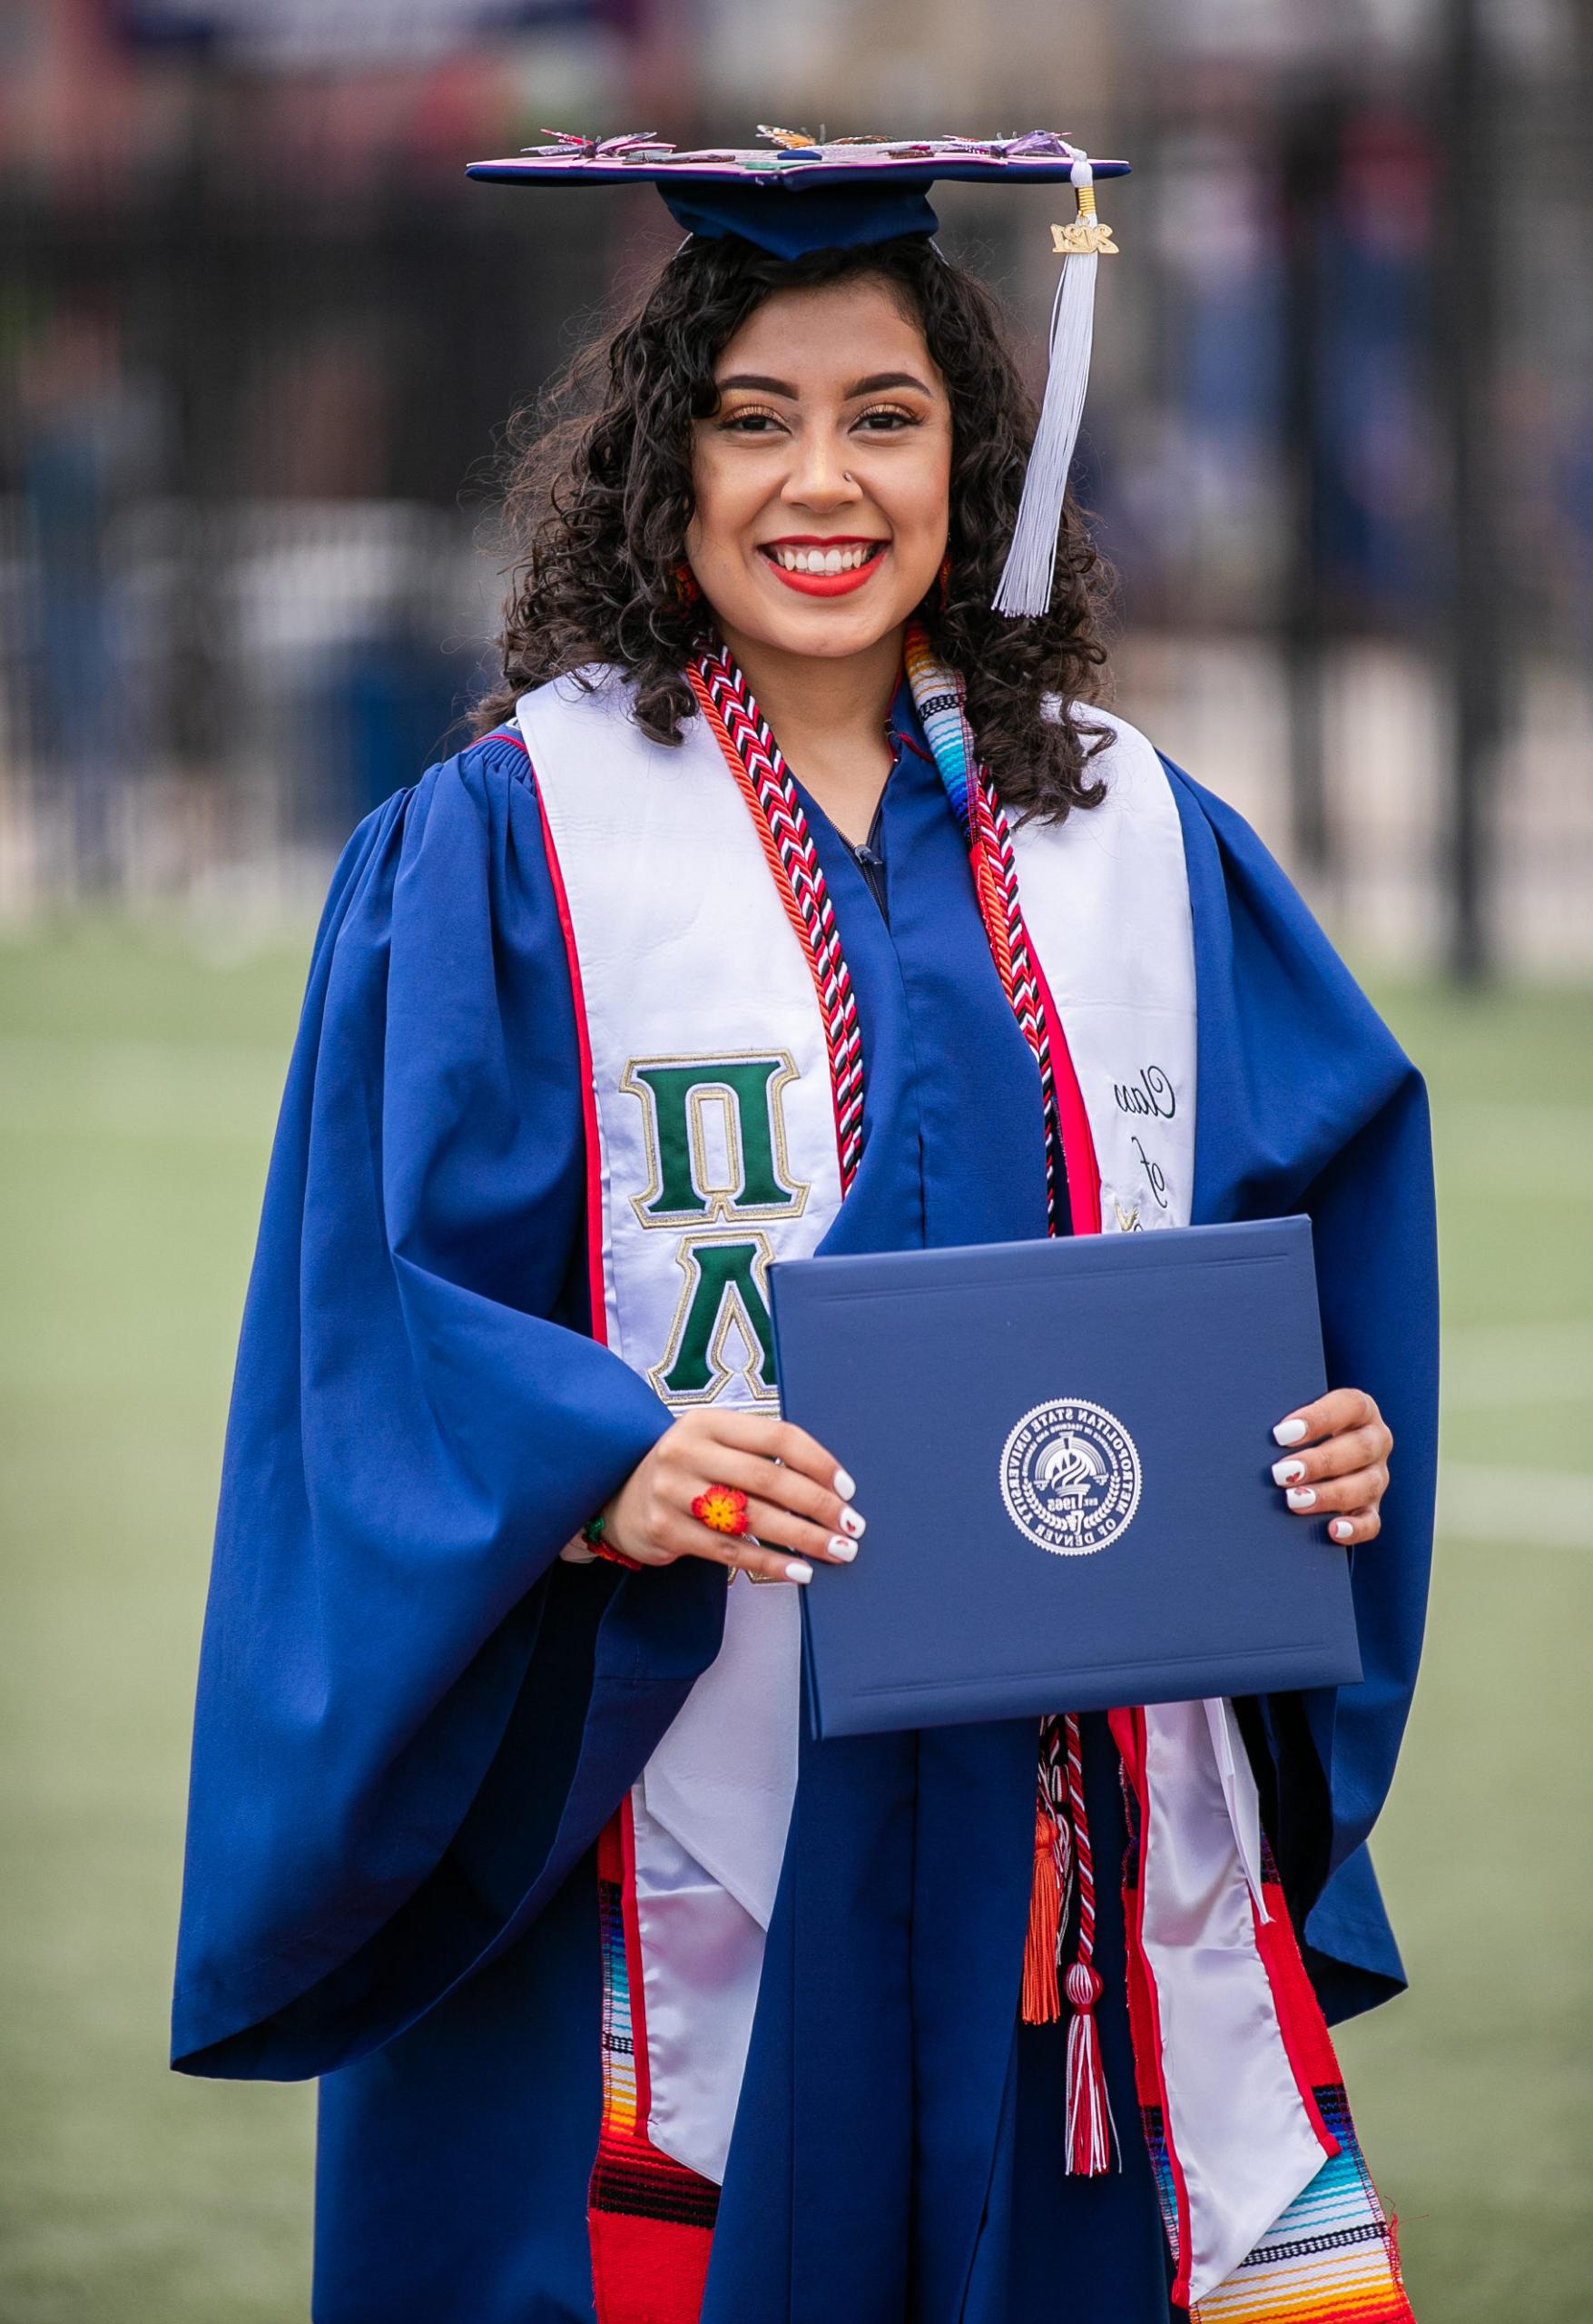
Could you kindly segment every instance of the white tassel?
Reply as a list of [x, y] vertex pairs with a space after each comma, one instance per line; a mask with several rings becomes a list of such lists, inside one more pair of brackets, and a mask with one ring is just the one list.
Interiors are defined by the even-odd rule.
[[1053, 246], [1065, 255], [1051, 319], [1047, 378], [1008, 556], [992, 603], [996, 611], [1010, 617], [1037, 616], [1047, 612], [1051, 601], [1058, 534], [1070, 467], [1080, 424], [1090, 369], [1097, 256], [1116, 252], [1109, 230], [1096, 219], [1091, 163], [1080, 153], [1071, 171], [1079, 215], [1069, 228], [1053, 227]]

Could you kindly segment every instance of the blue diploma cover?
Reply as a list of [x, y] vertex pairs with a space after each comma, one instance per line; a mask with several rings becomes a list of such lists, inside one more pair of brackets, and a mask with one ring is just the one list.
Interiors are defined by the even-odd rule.
[[868, 1527], [855, 1564], [819, 1570], [801, 1596], [811, 1722], [820, 1737], [1354, 1682], [1362, 1675], [1345, 1551], [1330, 1542], [1324, 1526], [1289, 1513], [1271, 1476], [1273, 1423], [1326, 1387], [1309, 1220], [1294, 1219], [777, 1264], [771, 1275], [782, 1407], [851, 1470]]

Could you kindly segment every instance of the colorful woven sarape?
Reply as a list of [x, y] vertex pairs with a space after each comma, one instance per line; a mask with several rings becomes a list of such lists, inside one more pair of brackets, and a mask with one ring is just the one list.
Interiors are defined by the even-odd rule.
[[648, 2138], [649, 2091], [642, 1958], [636, 1912], [631, 1811], [628, 1800], [599, 1837], [597, 1862], [602, 1963], [602, 2106], [599, 2144], [587, 2193], [595, 2309], [605, 2324], [693, 2324], [700, 2311], [720, 2193], [718, 2186], [663, 2153]]
[[[1414, 2324], [1400, 2267], [1396, 2220], [1384, 2213], [1360, 2149], [1330, 2034], [1302, 1962], [1273, 1855], [1264, 1837], [1262, 1908], [1255, 1911], [1255, 1935], [1302, 2098], [1324, 2145], [1323, 2167], [1233, 2273], [1188, 2309], [1193, 2324]], [[1156, 1993], [1144, 1942], [1144, 1869], [1147, 1824], [1144, 1714], [1121, 1710], [1110, 1718], [1120, 1752], [1128, 1838], [1123, 1874], [1129, 2012], [1142, 2122], [1175, 2271], [1174, 2303], [1187, 2304], [1189, 2289], [1189, 2197], [1169, 2130]]]

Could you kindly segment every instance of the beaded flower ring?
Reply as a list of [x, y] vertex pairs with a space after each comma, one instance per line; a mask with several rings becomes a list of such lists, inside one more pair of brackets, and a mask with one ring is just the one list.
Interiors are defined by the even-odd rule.
[[724, 1484], [712, 1484], [692, 1500], [691, 1514], [713, 1531], [730, 1536], [744, 1535], [749, 1529], [747, 1494], [737, 1489]]

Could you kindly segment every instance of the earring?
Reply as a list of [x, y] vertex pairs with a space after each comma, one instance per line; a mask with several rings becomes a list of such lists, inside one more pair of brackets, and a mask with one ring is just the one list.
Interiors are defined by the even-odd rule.
[[938, 576], [939, 607], [943, 613], [947, 606], [951, 572], [951, 560], [949, 552], [942, 561]]
[[678, 606], [686, 609], [701, 598], [701, 589], [689, 564], [683, 559], [676, 563], [672, 578], [673, 593]]

